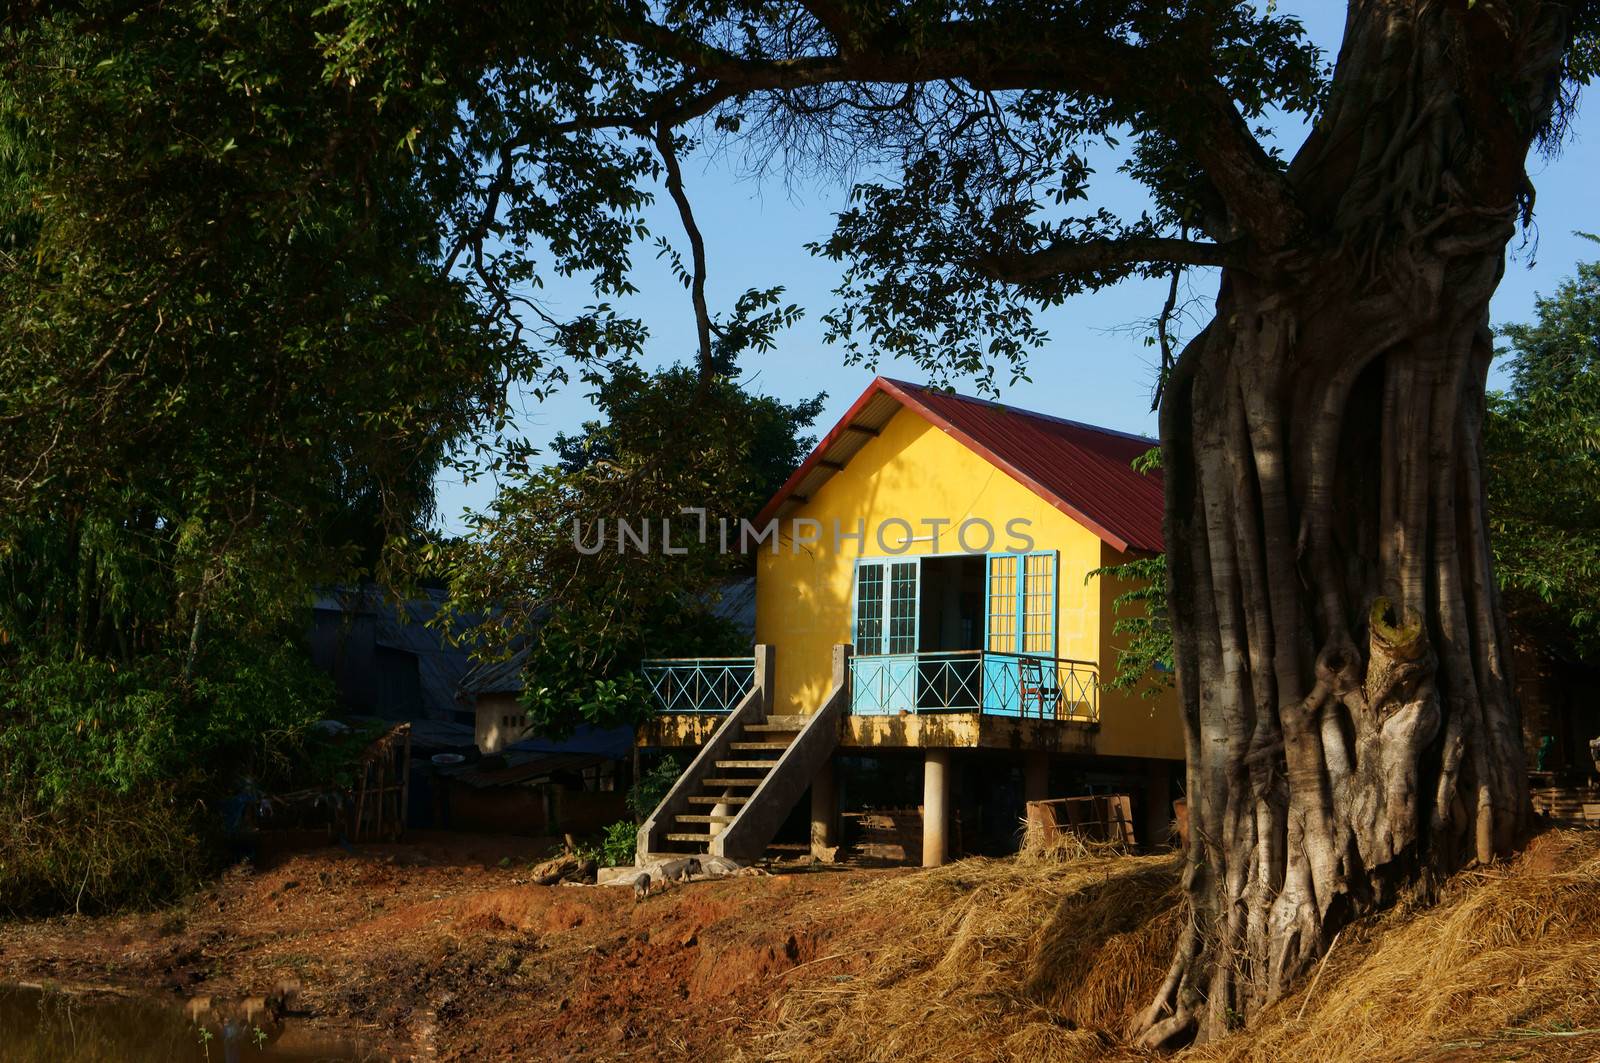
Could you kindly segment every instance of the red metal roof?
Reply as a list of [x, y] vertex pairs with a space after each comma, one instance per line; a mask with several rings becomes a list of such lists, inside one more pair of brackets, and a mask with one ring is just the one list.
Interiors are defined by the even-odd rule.
[[802, 503], [902, 407], [911, 409], [1084, 525], [1117, 550], [1161, 552], [1163, 541], [1164, 488], [1160, 472], [1138, 473], [1130, 462], [1157, 444], [1154, 440], [879, 376], [766, 505], [757, 520], [759, 526], [785, 509]]

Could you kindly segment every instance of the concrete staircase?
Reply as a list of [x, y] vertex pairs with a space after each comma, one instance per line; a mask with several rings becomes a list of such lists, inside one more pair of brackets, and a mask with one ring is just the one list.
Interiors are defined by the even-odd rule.
[[663, 836], [675, 851], [710, 853], [713, 836], [735, 821], [783, 758], [810, 718], [802, 715], [768, 716], [766, 722], [743, 725], [739, 741], [728, 742], [728, 757], [712, 762], [716, 773], [701, 780], [698, 792], [686, 796], [691, 812], [673, 814], [673, 828]]
[[838, 742], [847, 699], [847, 646], [835, 647], [832, 689], [817, 713], [806, 715], [769, 715], [771, 703], [772, 647], [757, 646], [756, 680], [749, 695], [728, 715], [639, 832], [638, 857], [641, 864], [650, 856], [693, 853], [719, 856], [748, 863], [761, 857], [794, 807], [818, 773], [828, 765]]

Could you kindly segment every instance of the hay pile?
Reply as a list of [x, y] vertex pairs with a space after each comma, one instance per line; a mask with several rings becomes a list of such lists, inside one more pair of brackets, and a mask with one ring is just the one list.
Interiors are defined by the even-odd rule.
[[862, 927], [858, 934], [835, 942], [829, 952], [860, 957], [850, 973], [798, 980], [781, 1000], [773, 1027], [747, 1044], [744, 1058], [788, 1060], [883, 1060], [922, 1059], [1084, 1061], [1102, 1059], [1127, 1021], [1153, 995], [1175, 943], [1181, 915], [1175, 858], [1133, 857], [1068, 841], [1047, 852], [1033, 851], [1011, 860], [970, 859], [931, 871], [883, 880], [853, 895], [834, 919]]
[[1535, 838], [1524, 853], [1505, 866], [1462, 873], [1447, 884], [1437, 906], [1421, 911], [1396, 910], [1344, 930], [1300, 1019], [1306, 988], [1279, 1003], [1248, 1031], [1182, 1055], [1183, 1063], [1250, 1063], [1285, 1060], [1333, 1063], [1410, 1059], [1584, 1061], [1600, 1060], [1600, 832], [1552, 831]]
[[[1130, 857], [1098, 849], [1027, 854], [1012, 860], [967, 860], [936, 870], [881, 880], [852, 895], [841, 917], [861, 930], [835, 939], [827, 951], [839, 960], [795, 979], [777, 1004], [775, 1022], [744, 1045], [744, 1058], [776, 1060], [1037, 1060], [1041, 1063], [1156, 1059], [1129, 1048], [1120, 1037], [1131, 1017], [1149, 1001], [1170, 959], [1183, 916], [1174, 857]], [[1346, 928], [1318, 977], [1279, 1002], [1246, 1031], [1178, 1055], [1180, 1063], [1264, 1063], [1283, 1060], [1352, 1063], [1380, 1060], [1600, 1060], [1600, 832], [1548, 832], [1508, 865], [1460, 874], [1444, 886], [1436, 906], [1393, 910]]]

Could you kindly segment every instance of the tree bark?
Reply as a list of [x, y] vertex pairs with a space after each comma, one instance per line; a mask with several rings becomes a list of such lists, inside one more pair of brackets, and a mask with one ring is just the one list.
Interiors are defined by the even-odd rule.
[[1530, 196], [1523, 160], [1553, 103], [1566, 28], [1560, 11], [1540, 4], [1377, 1], [1352, 3], [1328, 109], [1288, 171], [1307, 226], [1291, 247], [1260, 249], [1250, 264], [1224, 271], [1214, 322], [1183, 351], [1166, 389], [1162, 413], [1176, 666], [1187, 743], [1190, 840], [1184, 881], [1194, 915], [1158, 996], [1135, 1025], [1143, 1044], [1162, 1048], [1213, 1037], [1246, 1023], [1305, 974], [1343, 924], [1461, 867], [1508, 853], [1529, 824], [1526, 772], [1510, 678], [1510, 649], [1492, 575], [1479, 463], [1486, 372], [1492, 355], [1487, 306], [1502, 273], [1505, 247]]

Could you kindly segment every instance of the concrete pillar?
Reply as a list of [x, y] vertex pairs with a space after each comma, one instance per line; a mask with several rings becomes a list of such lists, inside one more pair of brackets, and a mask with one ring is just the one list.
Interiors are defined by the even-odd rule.
[[853, 653], [853, 644], [834, 644], [832, 656], [832, 686], [837, 687], [846, 685], [848, 680], [849, 666], [849, 661]]
[[813, 857], [822, 858], [825, 850], [836, 845], [837, 793], [834, 765], [831, 757], [817, 773], [811, 784], [811, 852]]
[[923, 814], [923, 867], [938, 867], [946, 862], [948, 851], [948, 830], [950, 815], [951, 777], [951, 750], [928, 748], [925, 753]]
[[775, 647], [769, 644], [757, 644], [754, 648], [754, 685], [761, 693], [760, 719], [751, 722], [762, 722], [772, 714], [773, 706]]
[[1173, 814], [1170, 790], [1171, 764], [1166, 760], [1150, 759], [1147, 763], [1147, 777], [1145, 799], [1144, 845], [1148, 848], [1167, 845]]
[[1024, 786], [1025, 800], [1030, 801], [1046, 800], [1049, 796], [1049, 783], [1050, 757], [1047, 750], [1030, 749], [1024, 753]]

